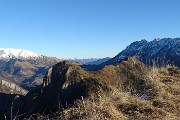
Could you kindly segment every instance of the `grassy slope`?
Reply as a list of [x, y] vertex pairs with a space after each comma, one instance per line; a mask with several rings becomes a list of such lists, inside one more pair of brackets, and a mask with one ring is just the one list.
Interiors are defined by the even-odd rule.
[[101, 70], [97, 72], [88, 72], [84, 71], [78, 67], [76, 69], [78, 73], [81, 78], [90, 78], [98, 80], [101, 83], [105, 84], [111, 90], [104, 91], [103, 89], [99, 89], [99, 91], [92, 92], [89, 97], [80, 99], [75, 102], [73, 106], [68, 107], [50, 115], [44, 115], [40, 114], [31, 116], [37, 119], [81, 119], [100, 120], [104, 119], [125, 120], [150, 120], [154, 119], [167, 120], [176, 120], [180, 119], [180, 95], [180, 69], [172, 66], [168, 66], [163, 68], [151, 67], [153, 68], [146, 68], [142, 63], [131, 58], [115, 66], [107, 66]]

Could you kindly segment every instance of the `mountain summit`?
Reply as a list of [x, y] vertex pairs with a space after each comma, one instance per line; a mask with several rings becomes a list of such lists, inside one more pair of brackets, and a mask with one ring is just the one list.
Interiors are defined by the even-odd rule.
[[106, 62], [104, 63], [107, 64], [113, 64], [118, 62], [125, 58], [130, 56], [135, 58], [143, 62], [144, 63], [149, 65], [153, 63], [153, 61], [160, 65], [172, 64], [180, 67], [180, 62], [179, 64], [180, 58], [180, 38], [167, 38], [159, 39], [161, 38], [157, 38], [152, 41], [149, 42], [146, 40], [137, 41], [132, 43], [128, 46], [127, 45], [126, 49], [119, 53], [118, 55]]
[[13, 59], [11, 58], [15, 59], [13, 58], [20, 59], [18, 58], [23, 59], [27, 59], [32, 58], [30, 59], [42, 58], [43, 56], [33, 52], [26, 50], [21, 49], [7, 48], [0, 48], [0, 58], [9, 59]]

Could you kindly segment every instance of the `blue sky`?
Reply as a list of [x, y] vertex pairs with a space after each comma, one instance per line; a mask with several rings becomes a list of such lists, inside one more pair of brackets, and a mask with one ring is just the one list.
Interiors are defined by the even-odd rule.
[[143, 39], [152, 40], [156, 37], [164, 38], [165, 37], [180, 37], [179, 29], [180, 27], [180, 0], [0, 0], [0, 47], [5, 48], [16, 48], [27, 49], [48, 56], [55, 56], [61, 58], [79, 57], [84, 58], [114, 56], [117, 54], [133, 41], [137, 41]]

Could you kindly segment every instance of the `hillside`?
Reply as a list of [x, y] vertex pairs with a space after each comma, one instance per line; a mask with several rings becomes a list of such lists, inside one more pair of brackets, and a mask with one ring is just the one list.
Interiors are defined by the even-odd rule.
[[62, 60], [59, 59], [50, 57], [49, 57], [37, 54], [27, 50], [18, 49], [6, 48], [8, 49], [0, 48], [0, 78], [9, 80], [10, 81], [14, 83], [19, 85], [28, 90], [33, 89], [37, 86], [41, 85], [43, 81], [44, 80], [42, 80], [47, 70], [52, 66]]
[[[18, 114], [24, 114], [18, 117], [21, 119], [25, 117], [29, 118], [38, 119], [93, 119], [111, 119], [128, 120], [133, 119], [146, 120], [153, 119], [170, 120], [168, 119], [176, 120], [180, 118], [179, 114], [180, 110], [180, 101], [179, 90], [180, 80], [179, 82], [180, 74], [180, 69], [175, 67], [169, 66], [162, 68], [158, 68], [155, 66], [151, 68], [147, 67], [141, 62], [133, 58], [127, 58], [118, 63], [115, 65], [110, 65], [106, 66], [100, 70], [95, 72], [88, 72], [82, 69], [78, 66], [70, 62], [64, 61], [57, 64], [48, 70], [43, 80], [43, 83], [41, 87], [35, 90], [29, 92], [26, 96], [17, 98], [14, 102], [15, 108], [13, 108], [13, 116], [16, 117], [18, 112]], [[7, 107], [3, 113], [8, 117], [11, 113], [7, 112], [11, 109]]]
[[9, 81], [0, 79], [0, 93], [11, 94], [13, 94], [26, 95], [28, 91], [27, 91], [21, 87]]

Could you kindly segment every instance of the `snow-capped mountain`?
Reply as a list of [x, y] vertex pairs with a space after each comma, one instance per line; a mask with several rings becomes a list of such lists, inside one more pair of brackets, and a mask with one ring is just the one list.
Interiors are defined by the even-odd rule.
[[146, 64], [152, 64], [153, 60], [154, 61], [159, 65], [174, 64], [172, 65], [180, 66], [180, 38], [167, 38], [159, 39], [161, 38], [157, 38], [152, 41], [149, 42], [146, 40], [137, 41], [132, 43], [128, 46], [127, 45], [126, 49], [119, 53], [118, 55], [103, 64], [112, 64], [116, 63], [129, 56], [135, 57]]
[[0, 48], [0, 80], [4, 80], [4, 79], [8, 80], [21, 86], [24, 88], [28, 89], [35, 86], [39, 85], [42, 83], [43, 77], [48, 69], [52, 66], [62, 60], [57, 58], [51, 57], [49, 57], [41, 55], [38, 54], [30, 51], [21, 49], [6, 48]]
[[9, 59], [15, 58], [20, 59], [18, 58], [23, 59], [30, 59], [28, 58], [34, 59], [43, 57], [43, 56], [33, 52], [26, 50], [21, 49], [7, 48], [0, 48], [0, 58]]

